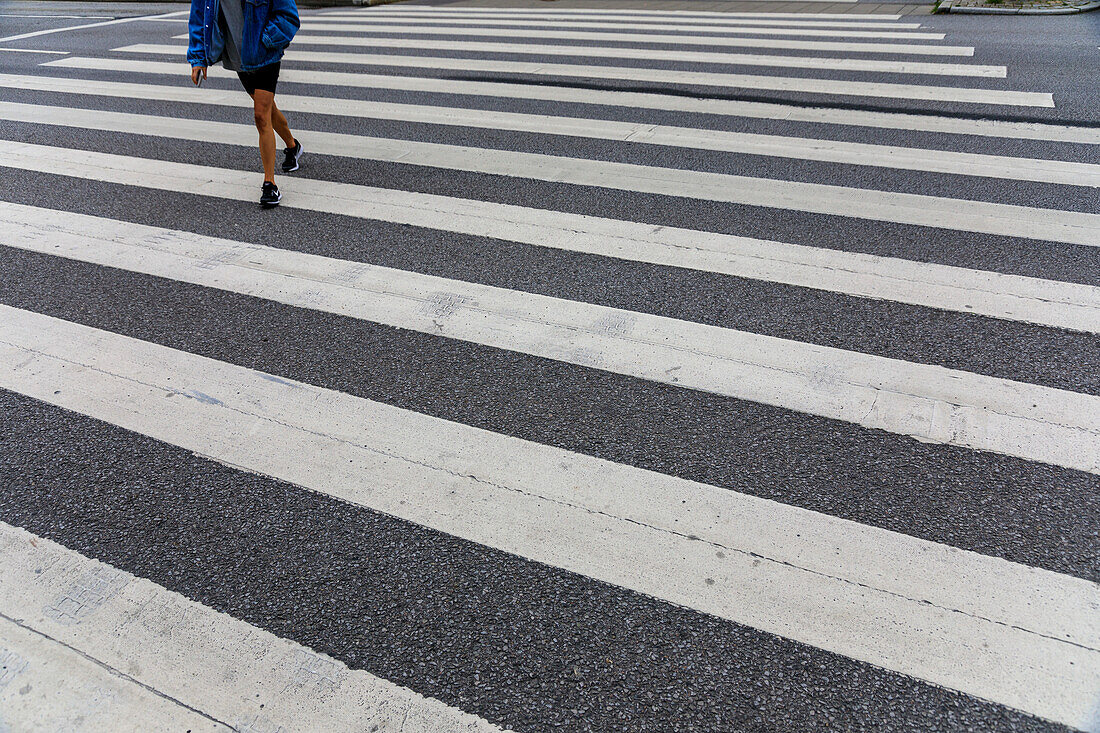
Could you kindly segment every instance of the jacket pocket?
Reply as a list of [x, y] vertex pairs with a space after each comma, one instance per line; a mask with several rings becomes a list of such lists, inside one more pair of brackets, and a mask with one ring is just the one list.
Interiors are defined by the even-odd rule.
[[271, 5], [269, 17], [263, 30], [262, 39], [264, 46], [274, 52], [279, 53], [289, 45], [298, 30], [300, 23], [294, 0], [270, 0]]
[[294, 25], [280, 21], [280, 16], [273, 15], [264, 28], [262, 39], [264, 46], [271, 50], [280, 50], [286, 48], [290, 43], [297, 29]]
[[286, 36], [278, 27], [276, 23], [269, 23], [265, 28], [262, 37], [262, 43], [268, 49], [274, 51], [286, 48], [289, 44], [291, 39]]

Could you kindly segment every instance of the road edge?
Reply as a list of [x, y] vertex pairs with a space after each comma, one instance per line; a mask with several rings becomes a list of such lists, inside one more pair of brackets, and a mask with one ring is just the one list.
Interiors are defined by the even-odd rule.
[[979, 6], [957, 6], [953, 4], [958, 0], [942, 0], [934, 5], [933, 13], [940, 14], [950, 13], [963, 14], [1034, 15], [1063, 15], [1076, 14], [1090, 11], [1100, 8], [1100, 0], [1072, 7], [1038, 8], [1017, 7]]

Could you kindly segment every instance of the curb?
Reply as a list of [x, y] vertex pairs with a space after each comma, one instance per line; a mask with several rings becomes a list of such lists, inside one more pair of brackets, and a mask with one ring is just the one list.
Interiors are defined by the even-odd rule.
[[1094, 10], [1100, 7], [1100, 0], [1083, 4], [1078, 6], [1044, 8], [1040, 7], [1032, 8], [1020, 7], [974, 6], [954, 6], [955, 0], [944, 0], [935, 6], [934, 13], [1016, 15], [1065, 15], [1081, 13]]

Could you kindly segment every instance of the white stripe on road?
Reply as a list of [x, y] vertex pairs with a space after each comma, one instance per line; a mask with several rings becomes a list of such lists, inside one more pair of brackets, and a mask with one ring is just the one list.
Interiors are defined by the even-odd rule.
[[1100, 473], [1100, 398], [1078, 393], [664, 317], [353, 262], [130, 225], [108, 220], [71, 219], [66, 231], [65, 216], [46, 208], [20, 211], [31, 223], [18, 224], [6, 237], [16, 247], [215, 288], [411, 330], [840, 420], [931, 441], [1000, 453]]
[[177, 11], [158, 15], [131, 17], [95, 23], [42, 30], [4, 37], [0, 37], [0, 43], [19, 40], [62, 32], [134, 22], [174, 17], [188, 14], [188, 11]]
[[37, 314], [0, 306], [0, 387], [152, 437], [221, 462], [289, 482], [478, 543], [740, 623], [1070, 725], [1086, 725], [1097, 695], [1100, 590], [1096, 584], [859, 524], [454, 423]]
[[[921, 23], [869, 21], [832, 18], [821, 18], [813, 14], [806, 14], [797, 18], [783, 17], [750, 18], [740, 17], [731, 20], [730, 25], [754, 27], [803, 28], [841, 28], [907, 31], [921, 28]], [[384, 14], [350, 15], [324, 15], [325, 22], [370, 24], [379, 17], [400, 18], [415, 22], [423, 18], [441, 19], [461, 17], [454, 14], [437, 12], [412, 12], [392, 10]], [[555, 12], [517, 16], [509, 13], [479, 14], [474, 18], [491, 20], [498, 18], [520, 18], [539, 22], [564, 23], [580, 20], [605, 20], [601, 17], [560, 11]], [[681, 23], [692, 23], [695, 31], [710, 32], [712, 28], [722, 30], [724, 26], [716, 24], [716, 19], [696, 20], [680, 18], [657, 18], [649, 16], [631, 18], [612, 16], [606, 20], [628, 20], [656, 24]], [[662, 28], [661, 24], [645, 27]], [[319, 16], [306, 16], [310, 19]]]
[[[1057, 125], [853, 110], [674, 96], [660, 94], [493, 82], [485, 82], [426, 77], [283, 69], [279, 78], [286, 83], [394, 90], [547, 101], [740, 117], [847, 126], [858, 126], [951, 134], [1089, 144], [1100, 144], [1100, 129]], [[124, 72], [134, 74], [180, 76], [180, 64], [145, 60], [75, 57], [41, 64], [45, 66]], [[219, 67], [211, 67], [210, 73], [219, 76]]]
[[[785, 210], [1087, 246], [1100, 246], [1100, 215], [964, 199], [736, 175], [579, 158], [309, 130], [299, 130], [315, 153], [351, 158], [624, 191]], [[0, 102], [0, 119], [30, 123], [151, 135], [171, 139], [255, 146], [255, 129], [250, 125], [76, 108]]]
[[631, 8], [571, 8], [554, 11], [543, 8], [463, 7], [421, 6], [407, 4], [399, 6], [376, 7], [369, 10], [350, 8], [336, 8], [314, 14], [326, 17], [371, 17], [393, 13], [403, 14], [423, 11], [434, 14], [450, 14], [471, 17], [506, 13], [514, 17], [538, 16], [556, 12], [579, 16], [651, 19], [674, 19], [782, 18], [797, 19], [813, 18], [845, 20], [856, 22], [861, 20], [876, 21], [898, 21], [911, 16], [885, 13], [845, 12], [836, 13], [816, 12], [740, 11], [735, 12], [719, 11], [663, 10]]
[[[888, 73], [1003, 78], [1008, 74], [1005, 66], [845, 58], [723, 53], [622, 47], [574, 46], [559, 44], [513, 43], [475, 41], [392, 38], [365, 32], [357, 35], [313, 35], [302, 32], [294, 38], [298, 45], [320, 45], [377, 48], [389, 48], [459, 52], [599, 58], [725, 65]], [[306, 28], [315, 31], [340, 30], [339, 27], [322, 25]]]
[[[1088, 286], [734, 236], [456, 198], [295, 178], [283, 185], [289, 194], [282, 205], [343, 215], [578, 252], [781, 283], [798, 286], [1100, 334], [1100, 289]], [[76, 161], [70, 149], [25, 145], [9, 147], [0, 165], [60, 175], [76, 175], [93, 180], [172, 191], [183, 189], [202, 195], [238, 200], [254, 181], [252, 173], [83, 151]]]
[[463, 7], [421, 6], [406, 4], [400, 6], [380, 7], [369, 10], [350, 8], [337, 8], [319, 13], [322, 17], [364, 18], [389, 15], [412, 15], [466, 17], [493, 17], [538, 18], [563, 16], [599, 19], [680, 20], [695, 22], [747, 18], [786, 20], [837, 20], [850, 23], [913, 20], [915, 16], [905, 16], [898, 14], [851, 12], [832, 13], [808, 12], [742, 11], [734, 12], [716, 11], [660, 10], [633, 8], [568, 8], [548, 9], [544, 7], [517, 8], [493, 7]]
[[[693, 35], [661, 35], [634, 33], [627, 35], [615, 32], [561, 31], [537, 29], [449, 28], [439, 28], [424, 26], [372, 26], [366, 30], [373, 34], [384, 33], [398, 33], [428, 35], [558, 39], [580, 41], [650, 43], [686, 45], [718, 46], [861, 53], [954, 56], [974, 56], [974, 47], [873, 42], [816, 41], [792, 39], [740, 37], [736, 36], [704, 37]], [[304, 31], [354, 31], [355, 27], [334, 25], [329, 23], [305, 20], [300, 27]]]
[[571, 14], [601, 16], [669, 16], [675, 18], [713, 18], [744, 17], [815, 18], [853, 20], [900, 20], [908, 16], [897, 14], [858, 12], [825, 13], [817, 12], [740, 11], [734, 12], [721, 11], [665, 10], [630, 8], [571, 8], [551, 11], [543, 7], [522, 8], [514, 7], [449, 7], [406, 4], [399, 6], [374, 7], [370, 9], [338, 8], [319, 12], [325, 16], [371, 16], [398, 12], [402, 13], [422, 11], [436, 13], [449, 13], [474, 17], [479, 15], [505, 12], [518, 17], [544, 14], [550, 12], [566, 12]]
[[706, 25], [674, 24], [654, 22], [650, 23], [592, 22], [581, 20], [563, 20], [552, 22], [541, 20], [512, 20], [456, 18], [426, 18], [388, 13], [383, 17], [371, 16], [369, 24], [410, 23], [440, 26], [478, 25], [511, 27], [533, 25], [563, 29], [616, 30], [631, 30], [688, 33], [726, 33], [820, 37], [841, 36], [853, 38], [886, 39], [920, 41], [944, 40], [947, 34], [934, 32], [907, 30], [900, 31], [878, 30], [860, 30], [856, 27], [830, 28], [787, 27], [781, 28], [740, 23], [733, 25], [716, 25], [711, 21], [698, 21]]
[[[599, 66], [427, 56], [317, 52], [293, 50], [285, 58], [303, 62], [386, 66], [469, 72], [486, 72], [581, 78], [610, 79], [729, 88], [758, 89], [831, 95], [858, 96], [1014, 106], [1054, 107], [1052, 94], [1004, 90], [805, 78], [763, 76], [615, 66]], [[137, 44], [114, 49], [118, 52], [182, 56], [187, 52], [184, 46], [160, 44]]]
[[116, 569], [0, 521], [0, 654], [8, 663], [0, 693], [4, 722], [22, 730], [95, 731], [262, 731], [305, 730], [349, 733], [371, 729], [407, 733], [488, 733], [501, 730], [487, 722], [304, 647], [195, 602], [150, 581]]
[[[360, 100], [280, 94], [279, 103], [281, 110], [351, 117], [579, 137], [675, 147], [879, 167], [1077, 186], [1100, 187], [1100, 165], [1067, 161], [1005, 157], [968, 153], [802, 138], [580, 118]], [[252, 101], [242, 94], [221, 90], [98, 81], [93, 85], [82, 79], [0, 74], [0, 87], [114, 97], [252, 108]], [[227, 78], [235, 75], [216, 67], [210, 69], [211, 76]]]
[[[570, 8], [557, 11], [577, 15], [624, 17], [640, 17], [703, 18], [790, 18], [794, 19], [807, 18], [850, 20], [854, 22], [865, 19], [872, 21], [902, 20], [905, 16], [897, 14], [853, 12], [831, 13], [811, 12], [743, 11], [731, 12], [719, 11], [657, 10], [629, 8]], [[376, 7], [369, 10], [343, 9], [338, 8], [316, 14], [325, 17], [370, 17], [396, 12], [404, 13], [423, 10], [435, 13], [450, 13], [472, 17], [487, 14], [506, 12], [516, 17], [545, 14], [551, 12], [543, 8], [519, 8], [427, 7], [406, 4], [399, 7]]]
[[60, 55], [66, 55], [70, 52], [50, 50], [26, 49], [18, 48], [0, 48], [0, 51], [23, 52], [37, 54]]
[[[597, 9], [571, 8], [558, 11], [580, 16], [642, 17], [701, 18], [788, 18], [797, 19], [812, 18], [850, 20], [856, 22], [863, 19], [874, 21], [901, 20], [904, 16], [897, 14], [865, 13], [820, 13], [759, 11], [747, 12], [628, 9], [601, 8]], [[518, 8], [424, 7], [423, 10], [439, 13], [450, 13], [475, 17], [480, 15], [506, 12], [517, 17], [545, 14], [550, 11], [540, 8]], [[378, 7], [368, 10], [352, 10], [336, 9], [315, 14], [305, 17], [334, 17], [367, 18], [390, 13], [420, 11], [422, 6], [406, 5], [399, 7]]]
[[[191, 733], [225, 733], [233, 729], [230, 725], [168, 697], [158, 690], [150, 690], [132, 677], [82, 652], [85, 644], [79, 643], [74, 647], [40, 631], [41, 624], [28, 624], [24, 619], [28, 612], [38, 614], [41, 608], [55, 602], [56, 598], [28, 598], [25, 592], [13, 593], [9, 581], [24, 568], [12, 568], [26, 562], [26, 557], [17, 557], [15, 553], [43, 541], [0, 522], [0, 592], [5, 594], [0, 601], [0, 724], [4, 731], [44, 731], [94, 733], [141, 733], [145, 731], [187, 731]], [[9, 598], [38, 603], [29, 607], [12, 607]], [[8, 537], [22, 534], [20, 546], [12, 548]]]
[[112, 19], [116, 16], [82, 15], [39, 15], [16, 13], [0, 13], [0, 17], [23, 18], [43, 19], [47, 18], [60, 19]]

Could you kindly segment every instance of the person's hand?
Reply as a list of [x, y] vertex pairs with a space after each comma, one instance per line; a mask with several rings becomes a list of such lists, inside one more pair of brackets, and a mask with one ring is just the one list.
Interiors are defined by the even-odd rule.
[[207, 75], [207, 70], [205, 66], [196, 66], [191, 68], [191, 78], [194, 85], [199, 85], [201, 81], [206, 79]]

